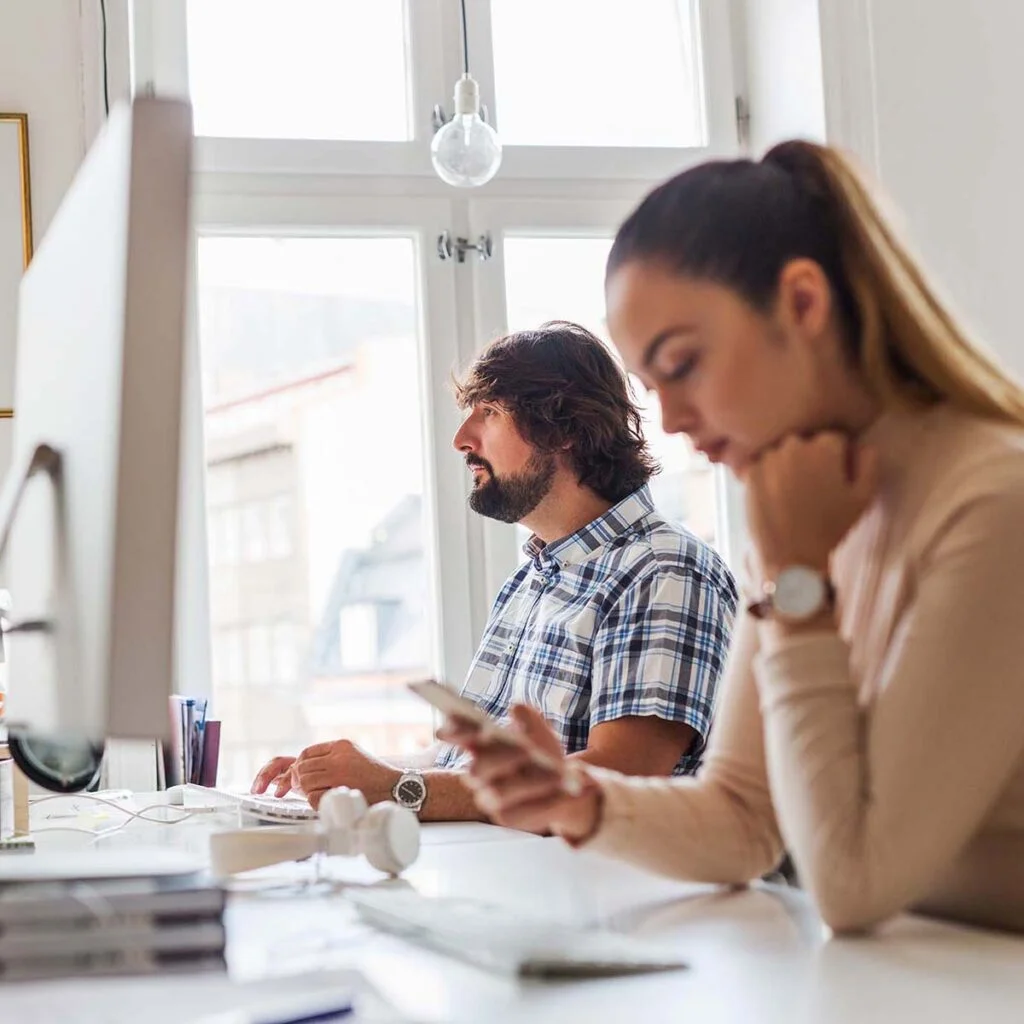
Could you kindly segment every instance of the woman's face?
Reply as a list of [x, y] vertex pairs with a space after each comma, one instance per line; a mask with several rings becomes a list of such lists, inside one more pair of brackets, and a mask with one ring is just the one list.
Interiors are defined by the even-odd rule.
[[771, 315], [763, 315], [728, 287], [683, 276], [656, 264], [634, 261], [623, 265], [608, 279], [606, 292], [608, 328], [628, 370], [659, 397], [665, 432], [688, 434], [697, 450], [737, 472], [787, 434], [809, 432], [827, 424], [827, 405], [821, 392], [815, 341], [828, 324], [829, 288], [816, 263], [802, 259], [788, 264], [780, 278], [779, 295]]

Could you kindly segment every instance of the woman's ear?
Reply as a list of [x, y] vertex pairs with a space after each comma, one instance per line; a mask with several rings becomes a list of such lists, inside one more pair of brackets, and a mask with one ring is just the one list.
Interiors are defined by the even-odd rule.
[[776, 309], [783, 323], [788, 329], [787, 333], [794, 333], [814, 341], [828, 330], [832, 315], [832, 291], [827, 277], [820, 264], [808, 258], [798, 258], [789, 261], [780, 272]]

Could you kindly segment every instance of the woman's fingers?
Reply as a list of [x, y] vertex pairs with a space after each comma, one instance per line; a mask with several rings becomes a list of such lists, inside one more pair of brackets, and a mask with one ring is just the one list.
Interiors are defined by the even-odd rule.
[[455, 716], [448, 716], [437, 733], [437, 737], [442, 741], [456, 745], [461, 745], [479, 735], [481, 730], [477, 724]]
[[472, 743], [465, 748], [470, 752], [473, 758], [468, 770], [471, 777], [480, 784], [489, 784], [523, 770], [532, 764], [528, 752], [505, 743], [493, 743], [485, 747], [479, 747]]
[[547, 796], [562, 797], [564, 793], [559, 777], [548, 770], [528, 762], [517, 769], [493, 775], [486, 781], [472, 775], [469, 781], [482, 810], [507, 810], [521, 803], [538, 800]]
[[499, 787], [487, 786], [480, 788], [475, 795], [481, 809], [498, 814], [514, 813], [516, 809], [525, 805], [544, 804], [553, 808], [565, 796], [560, 787], [549, 778], [518, 781], [512, 784]]
[[481, 805], [481, 809], [496, 823], [504, 826], [542, 834], [552, 833], [554, 824], [557, 820], [562, 797], [546, 795], [530, 800], [525, 800], [513, 805], [495, 805], [494, 811], [489, 811]]

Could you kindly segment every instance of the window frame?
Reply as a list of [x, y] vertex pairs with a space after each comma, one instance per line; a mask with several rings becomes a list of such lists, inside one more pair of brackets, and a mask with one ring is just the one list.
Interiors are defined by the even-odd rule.
[[[334, 174], [424, 179], [435, 194], [446, 194], [447, 186], [437, 180], [428, 155], [435, 104], [451, 115], [453, 85], [462, 73], [458, 4], [441, 0], [405, 0], [407, 15], [407, 49], [412, 65], [409, 83], [412, 138], [406, 141], [279, 140], [202, 137], [196, 139], [196, 168], [199, 173]], [[659, 180], [690, 164], [736, 153], [738, 145], [735, 110], [735, 27], [732, 14], [733, 0], [694, 0], [703, 45], [697, 47], [701, 62], [707, 145], [702, 147], [531, 146], [505, 145], [500, 173], [485, 189], [500, 193], [509, 182], [604, 180]], [[133, 0], [133, 34], [135, 46], [132, 74], [135, 93], [188, 96], [186, 7], [183, 0]], [[500, 133], [500, 109], [495, 98], [491, 33], [490, 0], [467, 0], [471, 69], [492, 122]]]
[[[407, 0], [412, 138], [406, 143], [198, 138], [195, 145], [193, 218], [196, 235], [366, 236], [373, 233], [412, 236], [417, 245], [425, 456], [424, 505], [430, 550], [425, 552], [434, 599], [431, 662], [448, 683], [461, 686], [498, 589], [518, 557], [513, 530], [470, 513], [466, 501], [470, 481], [449, 443], [462, 418], [451, 397], [450, 378], [505, 324], [503, 234], [610, 234], [643, 194], [668, 175], [710, 158], [740, 154], [735, 113], [738, 51], [734, 0], [701, 0], [699, 6], [708, 146], [688, 149], [660, 148], [506, 146], [500, 174], [481, 190], [455, 190], [437, 179], [430, 162], [431, 113], [436, 103], [450, 113], [452, 87], [462, 71], [458, 4], [449, 0]], [[188, 692], [211, 694], [209, 599], [196, 596], [208, 586], [202, 406], [194, 307], [189, 357], [187, 361], [183, 481], [184, 575], [190, 583], [180, 635], [186, 654]], [[131, 0], [132, 94], [188, 96], [185, 0]], [[494, 103], [489, 0], [468, 0], [471, 69], [500, 132], [500, 111]], [[486, 263], [470, 252], [464, 264], [437, 258], [437, 237], [444, 231], [471, 238], [490, 233], [495, 248]], [[723, 548], [736, 533], [733, 501], [719, 507]]]

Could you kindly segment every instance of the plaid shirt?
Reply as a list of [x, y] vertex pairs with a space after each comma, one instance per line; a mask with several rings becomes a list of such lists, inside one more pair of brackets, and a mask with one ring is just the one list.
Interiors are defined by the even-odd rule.
[[[505, 720], [514, 702], [538, 707], [559, 735], [568, 754], [586, 749], [593, 726], [627, 716], [654, 716], [691, 725], [699, 738], [677, 765], [674, 774], [690, 774], [698, 767], [710, 726], [717, 683], [723, 667], [738, 596], [733, 577], [718, 555], [692, 534], [658, 516], [646, 485], [575, 533], [546, 546], [534, 535], [523, 548], [528, 558], [505, 583], [496, 601], [461, 693], [498, 720]], [[458, 751], [446, 746], [437, 756], [436, 767], [460, 767], [466, 760]]]

